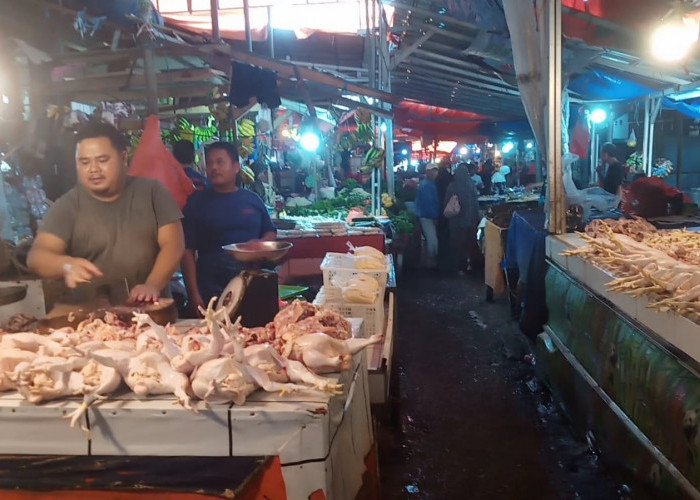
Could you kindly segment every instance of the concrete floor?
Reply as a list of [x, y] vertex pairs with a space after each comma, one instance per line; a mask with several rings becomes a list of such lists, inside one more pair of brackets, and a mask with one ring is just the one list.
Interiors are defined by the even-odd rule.
[[395, 420], [380, 423], [377, 434], [379, 446], [382, 499], [602, 499], [649, 498], [649, 493], [634, 485], [629, 473], [601, 461], [573, 431], [549, 394], [535, 379], [531, 344], [510, 318], [507, 298], [500, 297], [493, 303], [485, 303], [485, 290], [482, 276], [458, 276], [453, 272], [408, 271], [401, 276], [398, 297], [398, 337], [395, 351], [400, 400], [395, 407]]

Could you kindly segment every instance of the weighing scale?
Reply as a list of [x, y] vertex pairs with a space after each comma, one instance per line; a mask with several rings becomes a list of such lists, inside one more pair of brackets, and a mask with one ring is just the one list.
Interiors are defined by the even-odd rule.
[[227, 253], [238, 261], [247, 265], [248, 269], [242, 271], [231, 280], [222, 293], [217, 304], [217, 308], [225, 308], [230, 318], [235, 321], [240, 315], [242, 325], [249, 328], [263, 326], [272, 321], [279, 311], [278, 282], [278, 276], [276, 272], [263, 268], [269, 264], [274, 265], [280, 261], [292, 247], [292, 243], [280, 241], [257, 241], [245, 243], [233, 244], [222, 247]]

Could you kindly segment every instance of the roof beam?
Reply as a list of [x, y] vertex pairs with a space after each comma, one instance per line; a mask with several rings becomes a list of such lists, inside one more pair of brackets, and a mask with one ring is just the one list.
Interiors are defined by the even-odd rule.
[[420, 100], [427, 100], [430, 98], [442, 98], [442, 107], [451, 108], [457, 103], [461, 103], [483, 110], [488, 110], [497, 114], [507, 111], [516, 116], [522, 116], [524, 112], [521, 107], [516, 110], [515, 103], [509, 103], [505, 106], [503, 101], [496, 103], [492, 101], [485, 101], [463, 94], [458, 96], [449, 94], [444, 88], [427, 82], [423, 82], [416, 85], [402, 84], [396, 86], [396, 92], [407, 97], [411, 96]]
[[[470, 85], [471, 82], [466, 81], [457, 77], [450, 79], [448, 75], [438, 73], [413, 66], [410, 73], [405, 74], [409, 79], [414, 78], [422, 80], [427, 80], [434, 83], [441, 83], [452, 88], [457, 88], [480, 94], [485, 98], [493, 97], [494, 93], [499, 94], [495, 97], [501, 99], [508, 98], [520, 102], [520, 98], [519, 94], [503, 94], [492, 91], [476, 86]], [[405, 78], [396, 76], [392, 82], [405, 81]]]
[[404, 61], [417, 49], [434, 34], [435, 30], [429, 30], [423, 34], [407, 47], [403, 48], [394, 52], [390, 56], [390, 70], [392, 70]]
[[288, 79], [295, 78], [298, 70], [298, 76], [311, 82], [329, 86], [337, 89], [341, 89], [361, 95], [372, 97], [381, 101], [391, 103], [396, 103], [397, 99], [391, 94], [364, 86], [349, 82], [342, 78], [301, 66], [297, 66], [286, 62], [275, 60], [255, 54], [235, 49], [228, 45], [222, 44], [216, 46], [214, 50], [220, 53], [226, 54], [236, 61], [256, 65], [271, 70], [276, 71], [279, 77]]
[[445, 23], [454, 25], [468, 30], [479, 31], [479, 27], [467, 22], [457, 19], [452, 16], [439, 14], [423, 7], [411, 5], [395, 0], [382, 0], [382, 3], [386, 5], [390, 5], [400, 10], [427, 16]]
[[458, 77], [461, 83], [473, 85], [475, 89], [484, 92], [490, 92], [519, 97], [520, 95], [518, 91], [514, 89], [502, 86], [493, 85], [482, 81], [475, 77], [471, 73], [430, 61], [414, 58], [411, 60], [410, 69], [412, 73], [418, 67], [436, 69], [442, 71], [442, 75], [445, 76], [448, 74]]
[[[453, 66], [457, 66], [466, 70], [483, 70], [483, 68], [477, 64], [451, 57], [428, 50], [424, 49], [418, 49], [415, 53], [416, 56], [421, 56], [434, 59], [440, 61], [445, 62]], [[490, 76], [477, 72], [472, 72], [473, 78], [500, 85], [504, 85], [513, 90], [517, 90], [517, 86], [506, 81], [498, 75], [498, 73], [494, 71], [497, 76]]]

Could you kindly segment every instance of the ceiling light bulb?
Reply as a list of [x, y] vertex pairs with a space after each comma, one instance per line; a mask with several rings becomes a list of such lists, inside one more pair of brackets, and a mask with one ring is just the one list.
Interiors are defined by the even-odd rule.
[[654, 32], [652, 36], [652, 53], [654, 57], [662, 61], [671, 62], [676, 62], [681, 60], [687, 56], [693, 44], [697, 42], [699, 33], [681, 22], [668, 22], [658, 27]]

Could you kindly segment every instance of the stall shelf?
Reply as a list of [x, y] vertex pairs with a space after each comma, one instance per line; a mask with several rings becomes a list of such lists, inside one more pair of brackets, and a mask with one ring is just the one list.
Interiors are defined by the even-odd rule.
[[[89, 432], [70, 427], [63, 417], [80, 406], [80, 399], [70, 399], [33, 405], [25, 401], [16, 392], [0, 394], [0, 456], [21, 455], [112, 457], [255, 457], [270, 456], [278, 458], [288, 498], [306, 498], [318, 491], [329, 499], [352, 499], [360, 489], [366, 469], [365, 460], [372, 455], [374, 443], [365, 352], [355, 355], [352, 370], [329, 376], [345, 386], [343, 394], [336, 396], [315, 393], [271, 394], [258, 391], [249, 396], [245, 405], [193, 403], [198, 413], [183, 408], [171, 397], [162, 396], [139, 400], [130, 391], [115, 395], [105, 402], [91, 407], [80, 422]], [[352, 320], [353, 328], [359, 335], [362, 321]], [[369, 475], [376, 477], [376, 471], [368, 470]]]
[[699, 426], [700, 420], [700, 326], [675, 313], [662, 313], [647, 307], [649, 301], [645, 296], [637, 298], [610, 292], [605, 287], [614, 277], [591, 263], [576, 256], [561, 256], [562, 251], [581, 247], [585, 242], [578, 235], [568, 235], [547, 237], [546, 250], [549, 266], [546, 276], [546, 293], [549, 316], [545, 331], [537, 337], [537, 368], [539, 375], [560, 399], [574, 424], [596, 447], [638, 474], [642, 479], [655, 485], [670, 498], [700, 498], [700, 464], [696, 459], [700, 454]]

